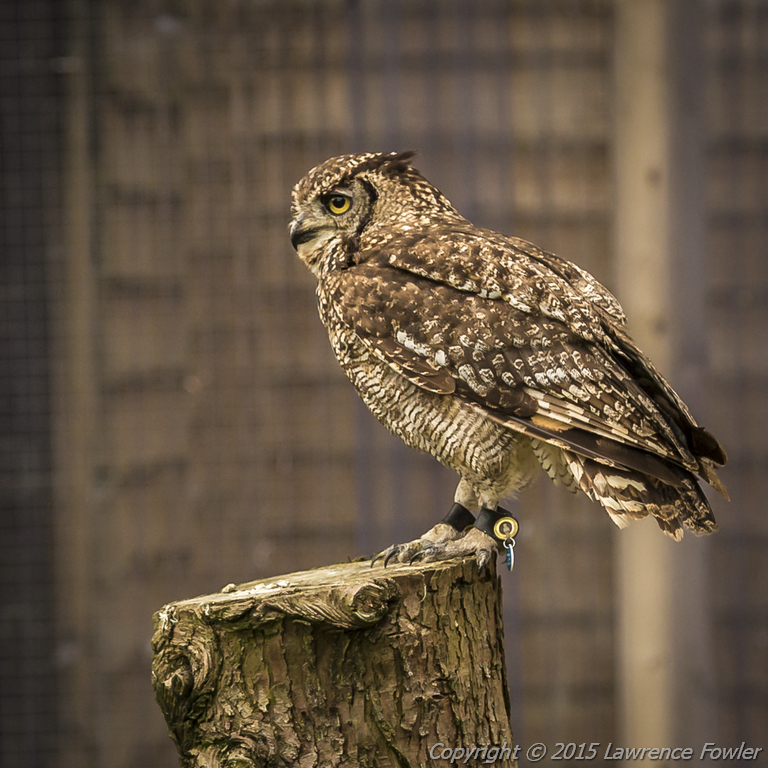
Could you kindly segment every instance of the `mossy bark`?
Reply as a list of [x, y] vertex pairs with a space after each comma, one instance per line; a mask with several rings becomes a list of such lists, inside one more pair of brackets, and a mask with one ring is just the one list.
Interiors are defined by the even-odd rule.
[[348, 563], [227, 588], [220, 593], [169, 604], [155, 615], [153, 678], [155, 692], [181, 756], [181, 766], [230, 766], [427, 766], [447, 748], [508, 747], [494, 765], [513, 765], [508, 692], [504, 660], [500, 586], [493, 566], [480, 575], [473, 560], [455, 560], [437, 564], [370, 568], [370, 562]]

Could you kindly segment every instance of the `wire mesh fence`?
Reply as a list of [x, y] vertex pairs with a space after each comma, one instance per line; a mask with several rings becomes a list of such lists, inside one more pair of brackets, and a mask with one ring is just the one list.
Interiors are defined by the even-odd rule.
[[[0, 372], [0, 597], [0, 760], [3, 765], [162, 766], [177, 760], [149, 684], [151, 614], [166, 602], [239, 582], [361, 556], [419, 535], [443, 515], [452, 500], [454, 477], [430, 458], [409, 452], [368, 414], [339, 370], [315, 311], [313, 280], [293, 254], [287, 235], [291, 186], [313, 165], [342, 152], [416, 149], [418, 166], [473, 223], [522, 237], [577, 263], [612, 287], [614, 4], [611, 0], [482, 1], [474, 2], [118, 0], [13, 1], [0, 10], [2, 225]], [[711, 577], [721, 738], [765, 740], [768, 702], [768, 528], [762, 511], [768, 455], [765, 333], [768, 302], [768, 5], [756, 0], [710, 0], [705, 19], [707, 253], [700, 254], [706, 278], [706, 396], [700, 420], [723, 440], [731, 459], [725, 478], [734, 502], [718, 507], [723, 529], [711, 542]], [[514, 731], [522, 742], [610, 742], [616, 730], [613, 531], [609, 520], [589, 502], [561, 492], [542, 478], [513, 503], [523, 525], [516, 572], [504, 585]]]

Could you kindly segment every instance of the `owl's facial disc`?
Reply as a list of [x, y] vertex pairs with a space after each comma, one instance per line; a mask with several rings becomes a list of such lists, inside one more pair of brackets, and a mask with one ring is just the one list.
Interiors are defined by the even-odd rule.
[[329, 240], [356, 231], [365, 203], [364, 196], [360, 194], [361, 190], [341, 185], [319, 195], [299, 205], [299, 212], [290, 224], [290, 241], [301, 259], [309, 264], [313, 259], [313, 253]]

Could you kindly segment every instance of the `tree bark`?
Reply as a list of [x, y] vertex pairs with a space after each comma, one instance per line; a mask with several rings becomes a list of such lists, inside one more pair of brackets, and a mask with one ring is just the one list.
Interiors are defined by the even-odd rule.
[[370, 561], [342, 564], [226, 588], [222, 592], [169, 604], [155, 615], [153, 686], [184, 766], [245, 768], [249, 766], [424, 766], [450, 762], [449, 750], [478, 748], [470, 764], [493, 758], [496, 766], [515, 766], [504, 655], [500, 584], [493, 564], [481, 574], [472, 559], [422, 565], [370, 568]]

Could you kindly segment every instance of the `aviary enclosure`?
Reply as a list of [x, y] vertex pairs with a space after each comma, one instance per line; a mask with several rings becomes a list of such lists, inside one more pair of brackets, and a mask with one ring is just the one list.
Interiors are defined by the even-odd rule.
[[[633, 743], [641, 747], [747, 743], [768, 748], [768, 486], [768, 6], [760, 0], [674, 1], [683, 23], [642, 21], [652, 0], [483, 0], [479, 2], [296, 0], [9, 0], [0, 6], [0, 232], [0, 504], [0, 764], [33, 766], [168, 767], [178, 762], [150, 684], [152, 614], [165, 604], [243, 582], [363, 556], [426, 531], [450, 503], [455, 478], [430, 459], [407, 451], [369, 416], [339, 371], [315, 312], [312, 279], [293, 254], [287, 235], [291, 186], [313, 165], [340, 152], [417, 149], [420, 169], [475, 223], [526, 238], [585, 267], [616, 293], [639, 325], [648, 302], [670, 296], [675, 327], [649, 330], [675, 342], [664, 371], [728, 450], [729, 505], [713, 499], [722, 530], [708, 540], [689, 538], [679, 550], [688, 588], [648, 575], [667, 572], [663, 552], [636, 563], [602, 511], [539, 480], [513, 504], [521, 528], [515, 571], [502, 582], [509, 690], [514, 736], [522, 745], [617, 741], [643, 728], [643, 713], [626, 696], [633, 687], [631, 658], [653, 623], [696, 634], [672, 655], [708, 671], [691, 686], [687, 662], [668, 669], [675, 692], [668, 732], [682, 744]], [[622, 239], [645, 209], [628, 201], [625, 171], [640, 158], [622, 105], [648, 96], [625, 42], [637, 36], [678, 70], [657, 72], [667, 95], [642, 134], [677, 137], [670, 166], [649, 167], [646, 188], [677, 178], [665, 214], [672, 223], [665, 277], [640, 291], [646, 271], [627, 272]], [[640, 242], [658, 234], [645, 223], [629, 240]], [[633, 585], [654, 583], [650, 605]]]

